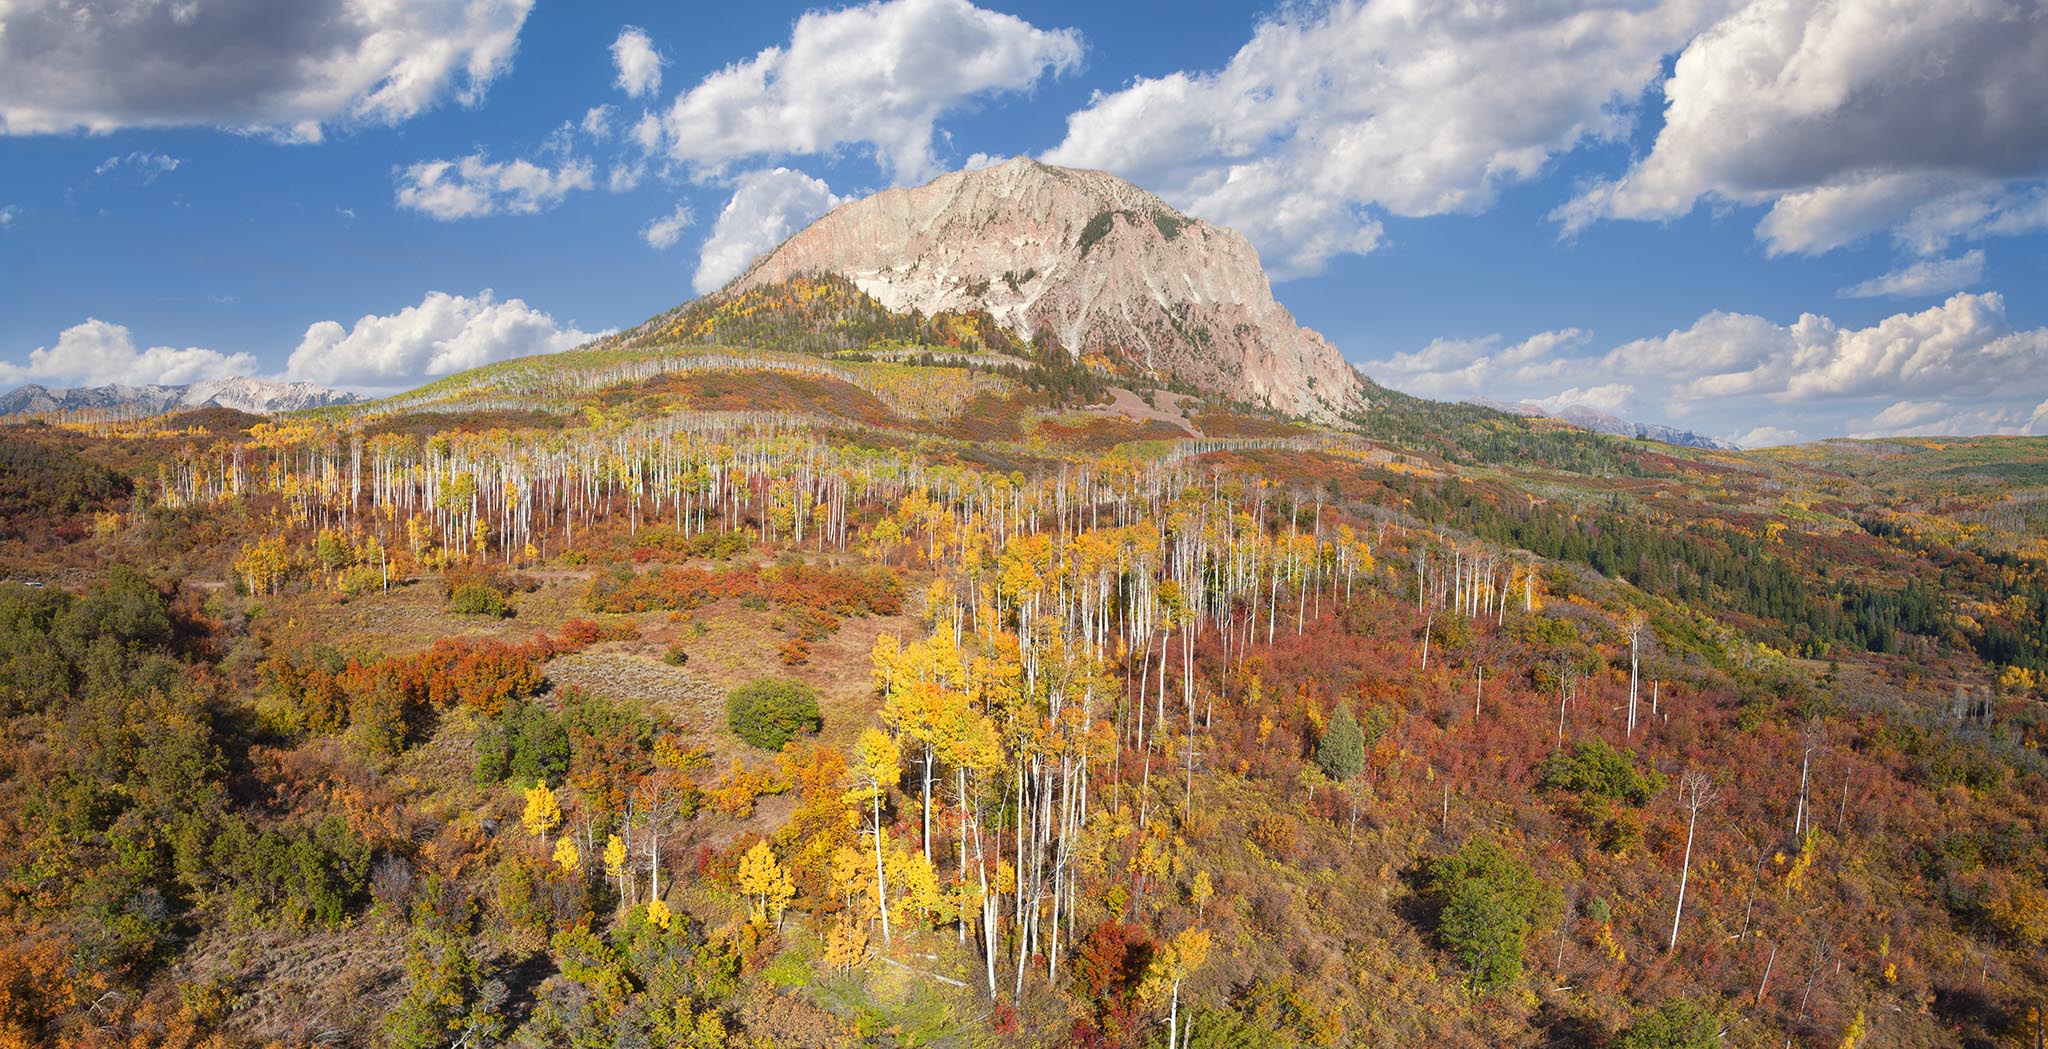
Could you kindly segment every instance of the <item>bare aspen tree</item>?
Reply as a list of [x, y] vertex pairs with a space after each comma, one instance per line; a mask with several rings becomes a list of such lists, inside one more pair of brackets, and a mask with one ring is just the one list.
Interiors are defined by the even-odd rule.
[[1436, 612], [1435, 608], [1431, 606], [1425, 619], [1421, 653], [1421, 670], [1426, 671], [1428, 667], [1430, 637], [1433, 627], [1433, 623]]
[[1688, 810], [1688, 831], [1672, 926], [1666, 951], [1675, 950], [1689, 877], [1689, 865], [1700, 809], [1718, 800], [1718, 791], [1708, 776], [1702, 770], [1690, 769], [1680, 778], [1679, 793], [1681, 802]]
[[1560, 655], [1556, 662], [1560, 702], [1558, 726], [1555, 747], [1561, 750], [1564, 736], [1567, 706], [1576, 687], [1577, 668], [1566, 658]]
[[1824, 742], [1823, 730], [1818, 720], [1809, 721], [1803, 736], [1801, 771], [1796, 801], [1793, 837], [1799, 840], [1804, 834], [1808, 825], [1808, 789], [1811, 763], [1813, 755]]
[[1557, 953], [1553, 968], [1562, 973], [1567, 933], [1572, 926], [1577, 913], [1577, 902], [1575, 889], [1568, 885], [1564, 893], [1563, 916], [1559, 924]]
[[1855, 771], [1853, 757], [1844, 760], [1843, 783], [1842, 793], [1835, 830], [1838, 835], [1842, 832], [1846, 819], [1846, 812], [1849, 800], [1851, 786]]
[[1777, 945], [1773, 943], [1760, 982], [1756, 998], [1756, 1005], [1761, 1007], [1777, 952]]
[[1812, 993], [1831, 962], [1835, 961], [1838, 948], [1834, 939], [1834, 928], [1830, 925], [1820, 929], [1797, 1013], [1797, 1019], [1803, 1021], [1806, 1017]]
[[1648, 619], [1640, 610], [1631, 609], [1624, 618], [1621, 629], [1629, 644], [1630, 674], [1627, 708], [1627, 722], [1625, 738], [1632, 738], [1637, 722], [1639, 683], [1639, 657], [1641, 641], [1648, 627]]

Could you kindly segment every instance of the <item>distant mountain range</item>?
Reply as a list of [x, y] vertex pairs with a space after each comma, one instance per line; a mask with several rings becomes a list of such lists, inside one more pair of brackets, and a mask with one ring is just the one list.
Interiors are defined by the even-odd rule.
[[1551, 418], [1584, 430], [1617, 436], [1647, 440], [1679, 446], [1738, 451], [1739, 445], [1721, 439], [1660, 424], [1631, 421], [1584, 405], [1572, 404], [1553, 410], [1531, 402], [1502, 402], [1484, 398], [1471, 398], [1470, 403], [1521, 416]]
[[306, 382], [281, 382], [245, 377], [232, 377], [182, 385], [136, 385], [114, 384], [89, 387], [55, 388], [31, 384], [0, 395], [0, 416], [26, 415], [80, 411], [99, 411], [148, 415], [210, 407], [218, 407], [265, 415], [294, 410], [356, 402], [357, 396]]

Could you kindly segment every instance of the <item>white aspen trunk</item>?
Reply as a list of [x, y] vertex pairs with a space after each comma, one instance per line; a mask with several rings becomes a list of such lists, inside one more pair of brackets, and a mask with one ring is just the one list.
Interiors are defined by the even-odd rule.
[[1794, 839], [1802, 837], [1805, 827], [1807, 789], [1810, 764], [1811, 749], [1809, 746], [1802, 757], [1802, 767], [1795, 812], [1795, 824], [1793, 830]]
[[1625, 738], [1631, 739], [1637, 722], [1638, 682], [1638, 652], [1640, 631], [1632, 630], [1629, 635], [1630, 647], [1630, 680], [1627, 710], [1627, 725]]
[[1434, 610], [1432, 609], [1425, 620], [1425, 627], [1421, 655], [1421, 670], [1426, 671], [1428, 666], [1430, 638], [1433, 626]]
[[931, 863], [931, 797], [932, 767], [934, 759], [933, 746], [927, 741], [924, 746], [922, 781], [922, 790], [923, 854], [926, 862]]
[[1177, 1023], [1179, 980], [1175, 980], [1172, 985], [1171, 1000], [1169, 1015], [1169, 1032], [1168, 1047], [1177, 1046], [1177, 1036], [1178, 1032]]
[[877, 903], [885, 944], [892, 941], [888, 910], [882, 846], [883, 830], [880, 811], [880, 788], [878, 784], [876, 796], [872, 799], [873, 809], [876, 872], [877, 882]]
[[1689, 863], [1698, 813], [1698, 803], [1692, 806], [1688, 827], [1688, 835], [1684, 855], [1676, 905], [1674, 911], [1674, 918], [1667, 947], [1667, 952], [1675, 950], [1689, 876]]

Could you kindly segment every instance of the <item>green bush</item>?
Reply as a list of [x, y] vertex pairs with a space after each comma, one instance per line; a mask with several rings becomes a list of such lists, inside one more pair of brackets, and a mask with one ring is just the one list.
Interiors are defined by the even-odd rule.
[[1621, 1033], [1615, 1044], [1618, 1049], [1713, 1049], [1720, 1045], [1720, 1031], [1724, 1021], [1721, 1015], [1709, 1007], [1684, 999], [1675, 999], [1633, 1023]]
[[486, 727], [479, 735], [476, 746], [475, 780], [487, 786], [509, 778], [522, 786], [542, 781], [559, 783], [567, 772], [571, 754], [570, 729], [564, 720], [539, 703], [523, 701], [508, 706], [496, 722]]
[[1493, 841], [1473, 841], [1430, 865], [1428, 891], [1439, 910], [1437, 933], [1440, 942], [1467, 972], [1470, 989], [1482, 993], [1504, 988], [1522, 977], [1524, 945], [1530, 936], [1562, 907], [1558, 889], [1538, 879], [1532, 870]]
[[210, 859], [234, 912], [248, 922], [281, 919], [290, 926], [318, 925], [331, 928], [340, 925], [366, 893], [372, 848], [352, 831], [340, 815], [274, 829], [259, 829], [237, 815], [228, 817], [211, 842]]
[[1542, 786], [1548, 789], [1603, 797], [1638, 805], [1645, 803], [1665, 786], [1666, 778], [1654, 769], [1639, 769], [1633, 752], [1619, 750], [1601, 740], [1592, 740], [1578, 745], [1570, 754], [1559, 752], [1551, 754], [1543, 764]]
[[357, 566], [344, 571], [337, 583], [338, 589], [345, 595], [354, 596], [382, 590], [385, 580], [383, 571], [375, 566]]
[[762, 678], [739, 687], [730, 694], [727, 707], [729, 725], [735, 734], [752, 745], [770, 750], [779, 750], [799, 733], [815, 733], [822, 725], [816, 692], [807, 685], [786, 679]]
[[451, 597], [451, 608], [459, 614], [485, 615], [502, 618], [510, 614], [510, 608], [504, 594], [488, 586], [480, 584], [466, 584], [456, 589]]

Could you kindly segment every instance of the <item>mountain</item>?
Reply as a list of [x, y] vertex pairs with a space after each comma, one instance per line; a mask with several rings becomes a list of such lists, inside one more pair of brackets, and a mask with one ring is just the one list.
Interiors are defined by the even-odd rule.
[[951, 173], [920, 187], [893, 189], [840, 206], [756, 261], [716, 296], [735, 296], [810, 275], [841, 275], [891, 312], [986, 313], [1023, 340], [1047, 334], [1072, 353], [1123, 370], [1299, 415], [1328, 418], [1361, 405], [1365, 388], [1361, 378], [1320, 334], [1301, 326], [1274, 298], [1255, 250], [1240, 234], [1184, 216], [1158, 197], [1104, 172], [1057, 168], [1020, 157], [989, 168]]
[[1723, 450], [1737, 450], [1738, 446], [1729, 441], [1661, 424], [1631, 421], [1581, 404], [1572, 404], [1553, 410], [1531, 402], [1504, 403], [1484, 398], [1473, 398], [1471, 403], [1522, 416], [1553, 418], [1583, 430], [1630, 438], [1641, 439], [1679, 446]]
[[220, 407], [264, 415], [307, 408], [352, 403], [358, 399], [354, 394], [333, 390], [306, 382], [282, 382], [246, 377], [232, 377], [189, 384], [169, 385], [152, 384], [135, 386], [116, 384], [91, 387], [55, 388], [31, 384], [0, 395], [0, 416], [78, 411], [111, 411], [150, 415], [195, 408]]

